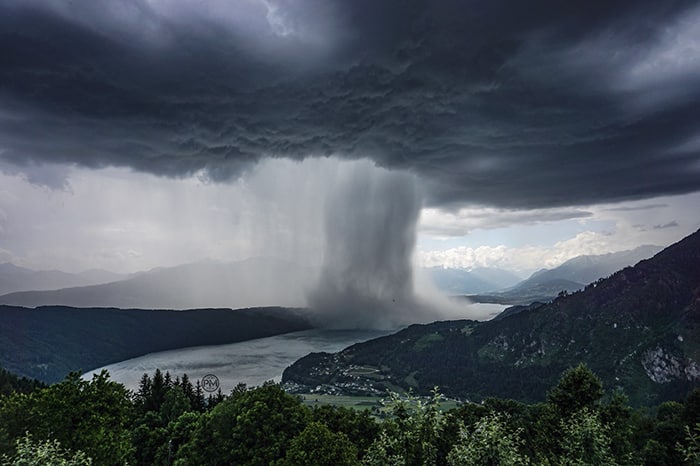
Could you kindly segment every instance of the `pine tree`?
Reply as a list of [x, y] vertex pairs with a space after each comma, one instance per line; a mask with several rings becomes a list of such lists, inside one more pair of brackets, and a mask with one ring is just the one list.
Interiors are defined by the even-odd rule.
[[165, 379], [160, 369], [157, 368], [152, 379], [151, 391], [151, 395], [146, 405], [148, 411], [159, 411], [165, 397], [167, 390]]
[[198, 408], [195, 390], [187, 375], [188, 374], [183, 374], [181, 379], [179, 385], [185, 395], [190, 402], [191, 407], [196, 410], [200, 410]]
[[142, 412], [142, 413], [147, 411], [146, 407], [148, 402], [151, 398], [152, 394], [152, 382], [150, 378], [147, 373], [144, 373], [139, 383], [139, 387], [134, 397], [135, 404], [136, 408]]
[[173, 386], [173, 382], [170, 374], [169, 371], [166, 371], [164, 378], [164, 385], [166, 392], [172, 388]]
[[192, 403], [192, 407], [198, 412], [202, 412], [205, 411], [206, 405], [204, 394], [201, 385], [200, 380], [197, 380], [194, 390], [194, 398]]

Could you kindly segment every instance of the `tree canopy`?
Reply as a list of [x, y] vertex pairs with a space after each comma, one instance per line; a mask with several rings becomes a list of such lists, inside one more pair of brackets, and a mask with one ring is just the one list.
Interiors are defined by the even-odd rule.
[[0, 397], [0, 456], [3, 466], [83, 466], [87, 465], [188, 466], [248, 465], [252, 466], [349, 465], [455, 466], [460, 465], [669, 465], [696, 464], [700, 453], [699, 389], [680, 402], [666, 402], [650, 410], [632, 410], [621, 392], [605, 393], [599, 379], [584, 365], [566, 370], [544, 403], [529, 404], [507, 399], [489, 398], [483, 404], [462, 403], [449, 410], [442, 409], [445, 399], [436, 388], [430, 398], [396, 393], [369, 411], [327, 406], [308, 407], [300, 397], [286, 393], [279, 385], [270, 382], [251, 389], [241, 384], [230, 393], [204, 398], [199, 382], [159, 371], [143, 377], [135, 393], [110, 380], [106, 371], [87, 381], [72, 373], [64, 381], [26, 393], [15, 391]]

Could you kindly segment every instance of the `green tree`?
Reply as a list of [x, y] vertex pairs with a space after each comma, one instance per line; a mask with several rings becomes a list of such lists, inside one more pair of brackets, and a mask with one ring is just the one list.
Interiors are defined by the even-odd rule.
[[297, 437], [292, 440], [284, 461], [281, 466], [354, 466], [359, 464], [357, 456], [357, 449], [344, 433], [332, 433], [324, 424], [318, 422], [311, 422]]
[[682, 417], [683, 421], [686, 425], [693, 426], [698, 423], [700, 423], [700, 388], [695, 388], [688, 396], [685, 401], [683, 405], [683, 410]]
[[529, 434], [527, 437], [526, 444], [529, 454], [535, 464], [547, 465], [548, 464], [558, 464], [561, 454], [559, 440], [561, 434], [560, 429], [561, 418], [554, 406], [548, 403], [541, 403], [530, 407], [533, 422], [526, 427]]
[[72, 452], [69, 450], [61, 448], [60, 442], [56, 440], [34, 441], [30, 433], [16, 440], [16, 453], [11, 457], [4, 455], [2, 459], [2, 466], [92, 466], [92, 460], [81, 451]]
[[94, 375], [91, 381], [82, 380], [79, 373], [72, 373], [62, 382], [26, 395], [14, 394], [0, 403], [0, 412], [6, 439], [16, 439], [21, 437], [27, 432], [37, 438], [58, 440], [63, 447], [73, 451], [83, 451], [97, 464], [106, 466], [113, 465], [123, 465], [130, 457], [132, 451], [128, 426], [133, 416], [129, 393], [124, 386], [109, 380], [109, 374], [104, 371], [98, 375]]
[[435, 388], [432, 397], [427, 401], [411, 396], [402, 397], [393, 393], [386, 407], [390, 417], [385, 420], [378, 438], [373, 442], [363, 460], [363, 464], [370, 465], [429, 465], [436, 464], [440, 453], [439, 444], [446, 422], [445, 416], [439, 408], [440, 395]]
[[438, 446], [440, 453], [436, 464], [439, 466], [447, 466], [447, 455], [454, 445], [458, 443], [463, 429], [465, 425], [470, 426], [489, 414], [489, 410], [481, 404], [467, 402], [461, 404], [445, 413], [445, 424], [442, 430]]
[[406, 455], [405, 445], [401, 438], [394, 433], [386, 430], [382, 430], [379, 435], [371, 445], [361, 463], [366, 466], [405, 466], [408, 464]]
[[29, 393], [37, 389], [47, 387], [44, 383], [37, 381], [39, 380], [29, 379], [25, 377], [20, 377], [0, 367], [0, 395], [8, 395], [15, 392]]
[[145, 410], [150, 411], [159, 411], [169, 387], [167, 385], [166, 380], [160, 369], [157, 368], [152, 379], [150, 389], [150, 396], [146, 399]]
[[160, 464], [156, 460], [157, 455], [167, 447], [168, 439], [168, 432], [161, 416], [157, 412], [149, 411], [139, 418], [135, 423], [131, 431], [131, 439], [134, 450], [134, 464], [138, 466], [150, 466]]
[[685, 426], [686, 433], [685, 444], [677, 444], [677, 448], [683, 456], [685, 463], [692, 466], [700, 466], [700, 421], [691, 429], [690, 426]]
[[187, 374], [183, 374], [179, 385], [185, 395], [189, 401], [192, 409], [199, 412], [203, 411], [204, 405], [204, 399], [200, 386], [198, 391], [191, 382]]
[[151, 407], [148, 405], [150, 402], [152, 390], [152, 381], [148, 374], [144, 373], [141, 378], [139, 383], [139, 387], [133, 397], [133, 401], [135, 407], [139, 413], [143, 413], [149, 411]]
[[562, 417], [567, 417], [583, 408], [593, 408], [603, 396], [603, 388], [601, 380], [582, 363], [576, 367], [566, 370], [562, 376], [559, 382], [549, 393], [548, 400], [557, 410]]
[[[140, 382], [138, 390], [133, 398], [136, 412], [140, 414], [135, 420], [132, 428], [131, 437], [134, 448], [134, 463], [139, 466], [171, 465], [180, 446], [190, 440], [199, 415], [190, 411], [203, 409], [203, 396], [201, 404], [197, 393], [186, 374], [182, 378], [176, 377], [174, 381], [167, 371], [164, 377], [161, 372], [157, 370], [152, 379], [145, 373]], [[153, 395], [154, 379], [158, 391], [163, 391], [162, 396], [158, 395], [159, 401]], [[197, 407], [192, 406], [197, 403]]]
[[618, 464], [611, 451], [611, 440], [608, 426], [602, 423], [597, 412], [584, 407], [567, 419], [562, 421], [561, 431], [563, 435], [562, 442], [562, 453], [561, 464], [565, 466], [613, 466]]
[[641, 456], [644, 466], [664, 466], [666, 465], [671, 466], [674, 464], [667, 461], [667, 447], [653, 439], [648, 439], [641, 451]]
[[202, 389], [200, 380], [196, 380], [194, 388], [194, 393], [193, 397], [191, 401], [192, 403], [192, 407], [198, 412], [204, 412], [207, 407], [206, 404], [203, 389]]
[[675, 446], [680, 443], [684, 443], [684, 424], [682, 418], [684, 407], [680, 402], [668, 401], [659, 405], [656, 409], [656, 416], [651, 420], [650, 424], [647, 428], [648, 432], [645, 436], [645, 442], [642, 448], [642, 457], [646, 465], [673, 466], [682, 464], [683, 460], [683, 455]]
[[284, 392], [277, 384], [267, 383], [260, 387], [233, 393], [210, 411], [200, 416], [192, 439], [179, 449], [176, 458], [176, 464], [187, 465], [193, 464], [214, 466], [235, 465], [267, 466], [272, 462], [285, 457], [290, 441], [302, 432], [309, 422], [310, 412], [297, 398]]
[[612, 454], [620, 464], [636, 464], [635, 453], [632, 443], [633, 442], [632, 411], [628, 404], [628, 398], [621, 392], [615, 391], [610, 399], [607, 403], [600, 406], [599, 410], [601, 423], [607, 426], [609, 435]]
[[357, 410], [349, 408], [326, 405], [313, 408], [312, 415], [312, 419], [327, 426], [332, 432], [345, 434], [352, 443], [357, 447], [359, 456], [363, 457], [366, 451], [379, 434], [380, 426], [370, 414], [368, 410]]
[[164, 424], [166, 424], [177, 419], [184, 413], [191, 409], [190, 401], [179, 386], [173, 386], [167, 391], [165, 395], [159, 411]]
[[507, 418], [500, 414], [493, 413], [476, 422], [470, 430], [462, 429], [460, 437], [458, 441], [449, 453], [447, 458], [449, 466], [469, 466], [473, 465], [494, 466], [516, 466], [529, 464], [529, 458], [520, 452], [524, 443], [520, 436], [523, 430], [519, 428], [514, 432], [510, 432], [507, 427]]
[[174, 463], [177, 452], [181, 446], [185, 444], [191, 440], [195, 430], [200, 414], [193, 412], [185, 412], [178, 418], [167, 425], [166, 432], [167, 442], [164, 442], [156, 453], [156, 458], [153, 464], [170, 466]]

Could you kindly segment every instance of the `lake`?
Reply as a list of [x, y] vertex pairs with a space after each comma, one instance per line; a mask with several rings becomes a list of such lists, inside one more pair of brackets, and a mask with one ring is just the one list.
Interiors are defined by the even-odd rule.
[[[315, 329], [230, 344], [184, 348], [154, 353], [112, 364], [86, 373], [83, 378], [90, 379], [93, 374], [105, 369], [109, 371], [111, 379], [123, 384], [129, 389], [136, 390], [143, 374], [147, 373], [152, 376], [157, 368], [164, 372], [169, 371], [173, 378], [186, 373], [193, 383], [212, 373], [218, 378], [222, 392], [227, 395], [238, 383], [244, 383], [249, 386], [257, 386], [268, 380], [280, 381], [283, 370], [298, 359], [312, 352], [337, 352], [353, 344], [395, 332], [396, 331]], [[502, 311], [506, 305], [476, 303], [470, 305], [471, 317], [480, 320], [488, 320]]]
[[244, 383], [250, 386], [257, 386], [268, 380], [280, 381], [283, 370], [298, 359], [312, 352], [336, 352], [356, 343], [392, 333], [392, 331], [358, 330], [337, 330], [315, 329], [231, 344], [185, 348], [154, 353], [123, 361], [90, 371], [82, 376], [86, 379], [90, 379], [94, 373], [98, 373], [103, 369], [108, 370], [112, 380], [122, 383], [129, 389], [136, 390], [143, 374], [147, 373], [152, 376], [157, 368], [164, 372], [169, 371], [173, 378], [186, 373], [193, 383], [209, 374], [215, 375], [219, 380], [222, 393], [227, 394], [239, 383]]

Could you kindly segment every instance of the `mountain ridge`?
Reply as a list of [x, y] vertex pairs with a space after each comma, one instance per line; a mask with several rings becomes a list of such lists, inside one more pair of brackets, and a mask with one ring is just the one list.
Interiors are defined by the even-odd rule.
[[265, 258], [254, 258], [236, 262], [203, 261], [171, 267], [162, 267], [134, 274], [123, 280], [103, 284], [46, 291], [28, 291], [11, 293], [0, 296], [0, 304], [28, 307], [55, 305], [79, 307], [101, 307], [163, 309], [182, 309], [216, 307], [237, 308], [267, 306], [279, 306], [300, 307], [305, 305], [306, 279], [315, 271], [302, 268], [290, 262]]
[[577, 256], [552, 269], [541, 269], [535, 272], [531, 276], [512, 287], [486, 294], [476, 294], [468, 297], [477, 302], [494, 302], [506, 304], [527, 305], [536, 301], [549, 301], [562, 292], [567, 293], [573, 292], [583, 288], [588, 284], [609, 276], [622, 268], [633, 265], [658, 253], [662, 248], [658, 246], [644, 245], [633, 249], [599, 255], [583, 255]]
[[76, 273], [71, 273], [58, 270], [34, 270], [19, 266], [10, 262], [0, 263], [0, 295], [15, 292], [53, 290], [68, 287], [87, 286], [116, 281], [126, 278], [126, 275], [116, 273], [100, 269], [91, 269]]
[[627, 266], [633, 265], [642, 260], [652, 257], [663, 249], [659, 246], [643, 245], [634, 249], [598, 255], [580, 255], [570, 259], [555, 268], [538, 270], [525, 280], [517, 284], [514, 288], [523, 288], [553, 280], [567, 280], [585, 285], [607, 276]]

